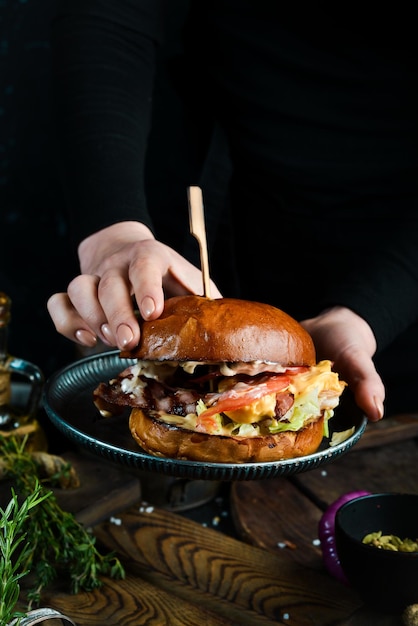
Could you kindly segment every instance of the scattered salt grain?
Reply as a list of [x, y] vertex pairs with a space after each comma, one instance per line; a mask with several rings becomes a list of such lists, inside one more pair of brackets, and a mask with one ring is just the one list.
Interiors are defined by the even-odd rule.
[[282, 541], [277, 543], [276, 545], [280, 548], [282, 549], [287, 548], [293, 550], [297, 548], [296, 544], [293, 542], [289, 540], [286, 539]]
[[219, 516], [215, 516], [212, 520], [212, 525], [214, 526], [218, 526], [220, 521], [220, 517]]
[[321, 476], [325, 476], [323, 477], [327, 476], [327, 472], [326, 470], [322, 470], [321, 472]]
[[120, 526], [122, 524], [122, 520], [119, 518], [114, 517], [110, 517], [109, 522], [118, 526]]
[[317, 538], [313, 540], [312, 543], [315, 546], [319, 546], [321, 543], [319, 539]]
[[283, 620], [289, 620], [290, 618], [290, 617], [289, 613], [284, 613], [282, 617]]
[[145, 513], [149, 514], [153, 512], [154, 508], [153, 506], [148, 505], [148, 503], [144, 502], [139, 508], [139, 512], [141, 513]]

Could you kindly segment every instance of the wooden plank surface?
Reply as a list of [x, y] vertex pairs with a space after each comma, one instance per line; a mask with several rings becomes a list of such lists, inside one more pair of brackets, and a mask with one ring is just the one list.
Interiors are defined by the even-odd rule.
[[[237, 532], [243, 540], [309, 568], [325, 574], [321, 552], [318, 542], [318, 522], [327, 506], [343, 494], [360, 490], [375, 492], [397, 491], [418, 493], [418, 440], [407, 435], [415, 432], [416, 422], [412, 421], [412, 431], [406, 427], [407, 421], [402, 421], [400, 432], [398, 420], [380, 430], [370, 430], [374, 438], [368, 445], [357, 446], [331, 463], [305, 473], [296, 474], [292, 477], [235, 483], [231, 490], [231, 512]], [[341, 626], [400, 626], [400, 616], [389, 616], [381, 615], [364, 607], [360, 607], [340, 622]], [[395, 434], [393, 442], [388, 443], [390, 431]]]
[[282, 623], [297, 626], [311, 625], [313, 614], [318, 624], [324, 626], [337, 623], [362, 605], [358, 597], [352, 590], [343, 587], [327, 576], [290, 562], [282, 557], [241, 542], [172, 513], [159, 509], [152, 509], [148, 513], [132, 510], [121, 515], [121, 525], [103, 523], [94, 530], [101, 543], [119, 554], [130, 571], [163, 590], [239, 624]]
[[64, 590], [57, 588], [45, 595], [45, 602], [69, 616], [76, 622], [77, 626], [178, 626], [201, 626], [205, 624], [216, 626], [230, 626], [233, 622], [194, 604], [188, 602], [171, 593], [167, 592], [139, 577], [134, 575], [128, 575], [124, 580], [116, 581], [103, 577], [103, 587], [88, 593], [82, 591], [76, 595], [70, 595]]
[[[227, 625], [252, 626], [280, 624], [291, 626], [311, 626], [313, 617], [322, 626], [335, 625], [346, 616], [354, 614], [361, 605], [359, 598], [350, 590], [339, 590], [339, 585], [328, 577], [267, 551], [237, 540], [173, 512], [148, 506], [139, 501], [137, 478], [98, 459], [70, 454], [65, 456], [78, 471], [81, 487], [74, 490], [54, 490], [62, 506], [93, 526], [101, 551], [116, 550], [127, 570], [126, 580], [116, 581], [104, 578], [104, 586], [89, 593], [70, 594], [68, 584], [62, 580], [44, 593], [43, 604], [59, 609], [69, 616], [80, 626], [171, 625]], [[136, 504], [127, 510], [122, 506], [131, 500]], [[117, 491], [122, 491], [126, 499], [121, 502]]]
[[76, 471], [80, 481], [80, 486], [75, 489], [64, 490], [55, 488], [54, 493], [58, 502], [63, 509], [74, 514], [78, 521], [87, 526], [96, 524], [108, 518], [122, 509], [125, 509], [141, 501], [142, 493], [141, 484], [139, 478], [126, 470], [126, 469], [84, 452], [68, 452], [63, 455], [64, 459], [70, 463]]
[[322, 511], [304, 495], [287, 478], [277, 478], [258, 481], [235, 483], [231, 490], [231, 513], [235, 527], [240, 537], [245, 541], [287, 558], [303, 566], [318, 570], [323, 570], [321, 549], [317, 544], [317, 528]]
[[[143, 506], [140, 501], [141, 489], [137, 478], [118, 468], [93, 458], [75, 457], [69, 459], [81, 474], [81, 491], [58, 493], [62, 507], [74, 512], [83, 523], [95, 525], [94, 531], [102, 548], [116, 551], [127, 569], [127, 578], [122, 581], [104, 579], [104, 586], [90, 593], [83, 592], [74, 596], [58, 585], [47, 593], [44, 601], [70, 615], [79, 626], [106, 625], [110, 626], [203, 625], [238, 625], [285, 624], [291, 626], [374, 626], [395, 626], [394, 622], [367, 612], [355, 592], [337, 582], [325, 572], [317, 540], [317, 524], [324, 508], [341, 494], [359, 488], [373, 491], [396, 490], [401, 485], [404, 491], [418, 491], [417, 442], [406, 437], [407, 427], [396, 422], [395, 443], [378, 446], [377, 439], [388, 441], [388, 430], [365, 446], [356, 448], [327, 466], [291, 477], [234, 483], [231, 487], [231, 511], [242, 542], [167, 510]], [[108, 521], [112, 514], [120, 523]]]
[[359, 450], [364, 448], [379, 447], [386, 445], [390, 445], [396, 442], [407, 440], [418, 437], [418, 413], [412, 413], [410, 414], [403, 414], [386, 417], [376, 423], [368, 423], [364, 434], [356, 444], [355, 450]]
[[[80, 483], [78, 487], [65, 489], [57, 487], [52, 489], [57, 500], [62, 509], [74, 514], [77, 520], [87, 526], [96, 524], [117, 512], [141, 501], [142, 494], [140, 479], [123, 468], [83, 452], [69, 452], [63, 454], [61, 458], [71, 464], [76, 471]], [[10, 499], [12, 482], [3, 480], [0, 484], [0, 506], [4, 507]]]
[[293, 482], [323, 508], [345, 493], [360, 490], [366, 490], [372, 492], [396, 491], [418, 493], [418, 443], [416, 439], [410, 439], [383, 446], [360, 450], [355, 448], [349, 453], [322, 469], [318, 468], [310, 472], [293, 476]]
[[231, 514], [240, 537], [253, 544], [275, 552], [283, 550], [278, 544], [289, 543], [286, 553], [289, 558], [315, 569], [319, 567], [320, 550], [312, 544], [317, 537], [317, 524], [325, 508], [343, 494], [354, 491], [365, 490], [372, 492], [398, 491], [418, 493], [418, 439], [405, 437], [388, 445], [357, 447], [332, 462], [316, 469], [294, 475], [287, 479], [281, 478], [233, 483], [231, 491]]
[[255, 548], [165, 510], [148, 507], [130, 510], [119, 515], [120, 523], [104, 522], [94, 529], [100, 545], [117, 552], [127, 568], [127, 579], [120, 581], [104, 579], [104, 586], [89, 593], [83, 592], [74, 596], [58, 588], [51, 590], [45, 597], [45, 602], [68, 615], [80, 626], [104, 625], [111, 626], [203, 625], [227, 625], [252, 626], [282, 624], [293, 626], [310, 626], [315, 623], [325, 626], [339, 623], [348, 615], [353, 615], [362, 604], [356, 594], [327, 577], [287, 561], [264, 550]]

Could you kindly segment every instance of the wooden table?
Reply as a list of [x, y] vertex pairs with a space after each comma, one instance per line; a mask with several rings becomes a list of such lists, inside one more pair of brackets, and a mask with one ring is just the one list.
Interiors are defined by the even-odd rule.
[[237, 482], [230, 485], [229, 514], [236, 532], [235, 538], [210, 525], [206, 527], [183, 514], [141, 502], [140, 480], [123, 470], [80, 455], [70, 456], [80, 475], [82, 485], [77, 494], [58, 493], [62, 506], [74, 511], [83, 523], [93, 525], [99, 544], [118, 553], [127, 571], [126, 579], [119, 581], [104, 579], [103, 587], [90, 593], [83, 592], [73, 596], [58, 584], [44, 596], [44, 604], [61, 610], [72, 618], [78, 626], [235, 625], [338, 626], [394, 626], [402, 624], [400, 616], [380, 615], [367, 609], [353, 590], [330, 577], [324, 568], [320, 549], [317, 543], [317, 524], [325, 508], [342, 494], [354, 490], [418, 492], [418, 414], [389, 418], [377, 425], [369, 425], [363, 437], [350, 452], [324, 467], [287, 478]]

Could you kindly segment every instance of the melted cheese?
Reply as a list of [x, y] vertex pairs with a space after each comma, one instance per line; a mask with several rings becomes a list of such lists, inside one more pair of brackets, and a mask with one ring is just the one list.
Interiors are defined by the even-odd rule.
[[276, 394], [274, 393], [258, 399], [250, 405], [248, 405], [234, 411], [225, 411], [225, 414], [232, 420], [238, 423], [244, 423], [248, 424], [257, 422], [268, 417], [274, 417], [276, 404]]
[[338, 374], [331, 371], [331, 362], [328, 360], [324, 360], [313, 366], [309, 370], [293, 377], [289, 387], [289, 391], [294, 394], [295, 398], [301, 394], [307, 394], [311, 391], [316, 388], [319, 394], [325, 391], [331, 391], [340, 395], [347, 383], [339, 380]]

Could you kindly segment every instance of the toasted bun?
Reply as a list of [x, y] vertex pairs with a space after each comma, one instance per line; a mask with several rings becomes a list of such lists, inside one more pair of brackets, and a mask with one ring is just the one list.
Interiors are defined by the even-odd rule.
[[273, 435], [258, 437], [243, 437], [223, 436], [192, 432], [173, 425], [166, 424], [154, 418], [143, 410], [134, 407], [130, 415], [129, 426], [134, 439], [144, 451], [156, 456], [211, 463], [223, 463], [272, 462], [308, 455], [316, 452], [320, 445], [323, 437], [323, 417], [321, 416], [299, 431], [286, 431]]
[[295, 365], [315, 365], [316, 356], [313, 342], [310, 336], [297, 321], [278, 308], [262, 303], [229, 298], [213, 299], [197, 296], [180, 296], [166, 300], [164, 311], [157, 320], [141, 322], [141, 336], [139, 346], [132, 351], [120, 353], [124, 357], [133, 357], [142, 360], [229, 362], [271, 361], [288, 366]]

